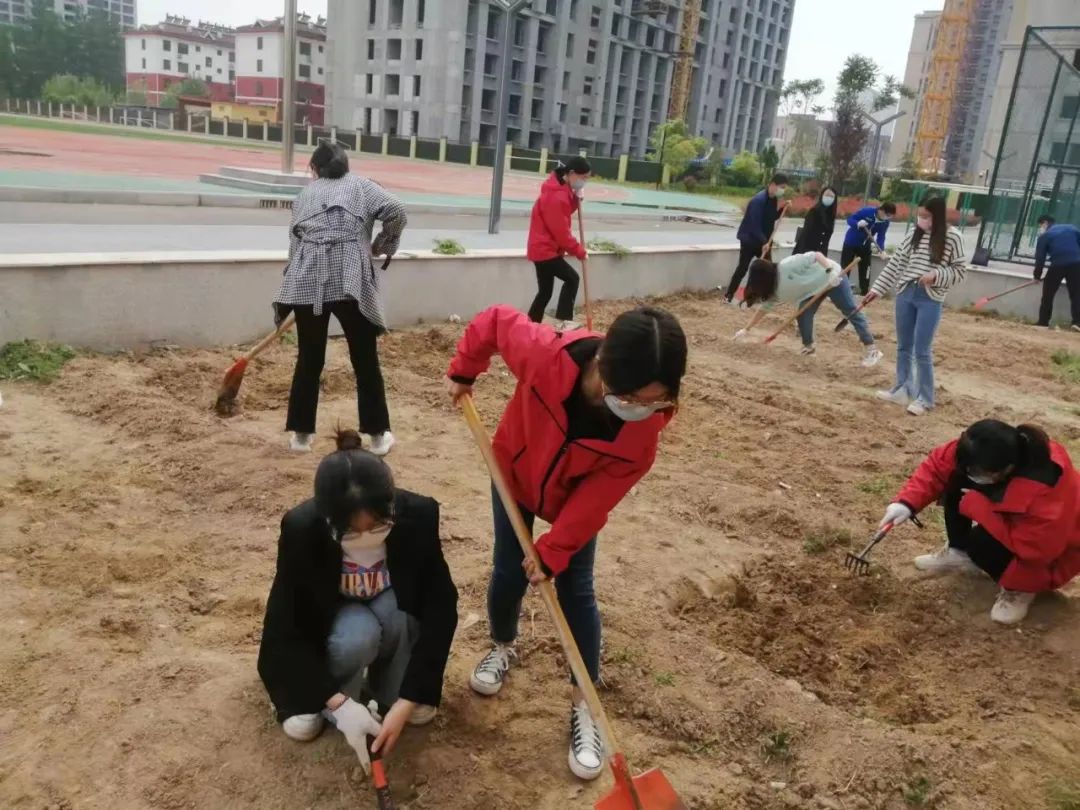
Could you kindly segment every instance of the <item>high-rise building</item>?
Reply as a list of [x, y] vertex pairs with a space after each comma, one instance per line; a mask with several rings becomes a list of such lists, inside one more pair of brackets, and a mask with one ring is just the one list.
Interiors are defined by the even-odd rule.
[[[511, 32], [508, 140], [517, 146], [567, 151], [582, 149], [601, 155], [644, 155], [652, 129], [668, 117], [675, 64], [682, 52], [682, 23], [687, 3], [699, 3], [697, 34], [692, 47], [695, 66], [687, 110], [689, 127], [727, 153], [759, 148], [770, 135], [784, 65], [794, 0], [536, 0], [515, 20]], [[327, 81], [329, 123], [368, 133], [385, 133], [494, 144], [503, 11], [488, 0], [330, 0]]]
[[129, 93], [144, 93], [148, 106], [160, 106], [169, 87], [190, 78], [206, 82], [212, 101], [232, 100], [235, 64], [234, 33], [231, 29], [200, 21], [194, 24], [189, 19], [170, 15], [163, 23], [147, 25], [125, 33], [126, 86]]
[[[67, 19], [72, 19], [77, 13], [86, 13], [94, 9], [106, 12], [120, 23], [121, 27], [127, 29], [134, 28], [137, 23], [137, 0], [53, 0], [53, 6], [57, 14]], [[33, 0], [0, 0], [0, 24], [11, 24], [23, 21], [32, 13]]]
[[898, 110], [906, 114], [896, 121], [891, 144], [884, 163], [885, 168], [895, 168], [900, 165], [906, 153], [913, 150], [922, 104], [926, 89], [930, 62], [940, 11], [926, 11], [916, 15], [903, 81], [903, 85], [914, 92], [914, 98], [900, 98]]

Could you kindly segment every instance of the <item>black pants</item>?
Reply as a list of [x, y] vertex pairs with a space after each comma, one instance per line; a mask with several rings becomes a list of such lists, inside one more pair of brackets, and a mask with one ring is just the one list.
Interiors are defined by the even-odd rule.
[[872, 252], [869, 243], [859, 246], [850, 246], [845, 244], [842, 249], [840, 264], [845, 269], [857, 256], [859, 259], [858, 273], [860, 294], [865, 295], [869, 292], [870, 284], [870, 271]]
[[949, 545], [968, 554], [974, 563], [995, 581], [999, 581], [1015, 557], [1012, 552], [980, 526], [974, 526], [973, 521], [959, 513], [959, 504], [963, 494], [962, 490], [954, 489], [945, 493], [943, 502], [946, 530]]
[[753, 259], [760, 257], [764, 244], [740, 240], [740, 253], [737, 266], [725, 293], [725, 300], [731, 301], [743, 280]]
[[1080, 264], [1056, 266], [1052, 265], [1047, 269], [1043, 282], [1042, 297], [1039, 313], [1039, 326], [1049, 326], [1052, 315], [1054, 299], [1063, 280], [1067, 283], [1068, 292], [1071, 306], [1071, 321], [1073, 325], [1080, 326]]
[[357, 382], [357, 395], [360, 432], [377, 435], [391, 429], [377, 349], [378, 328], [362, 314], [355, 299], [324, 304], [322, 315], [314, 315], [312, 306], [294, 306], [298, 340], [298, 356], [290, 393], [286, 429], [300, 433], [314, 433], [320, 388], [320, 378], [324, 364], [330, 314], [334, 315], [342, 326], [348, 344], [351, 361]]
[[555, 278], [563, 282], [556, 307], [556, 319], [565, 321], [573, 319], [575, 302], [579, 283], [579, 274], [561, 256], [541, 262], [535, 262], [538, 291], [529, 309], [528, 315], [531, 320], [538, 323], [542, 322], [544, 314], [553, 293]]

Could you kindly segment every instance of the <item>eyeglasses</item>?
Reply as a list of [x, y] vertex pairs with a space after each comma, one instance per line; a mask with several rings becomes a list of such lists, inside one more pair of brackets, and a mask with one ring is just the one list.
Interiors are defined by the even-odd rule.
[[625, 407], [640, 406], [650, 407], [655, 411], [665, 410], [677, 407], [677, 401], [644, 401], [635, 397], [628, 398], [624, 396], [613, 394], [601, 377], [602, 389], [604, 396], [612, 396], [618, 404]]

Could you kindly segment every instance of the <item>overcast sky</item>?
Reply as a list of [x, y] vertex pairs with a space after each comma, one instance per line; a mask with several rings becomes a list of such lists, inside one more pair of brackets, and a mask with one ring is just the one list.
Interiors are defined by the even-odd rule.
[[[902, 80], [915, 14], [921, 11], [942, 8], [944, 0], [890, 0], [862, 5], [828, 0], [795, 0], [795, 11], [789, 52], [785, 72], [785, 80], [821, 78], [829, 85], [823, 101], [831, 101], [836, 78], [848, 54], [861, 53], [874, 58], [885, 72]], [[270, 18], [283, 14], [284, 0], [139, 0], [139, 23], [160, 22], [166, 13], [182, 14], [194, 19], [204, 19], [231, 25], [247, 24], [257, 18]], [[327, 0], [298, 0], [299, 9], [315, 16], [326, 13]]]

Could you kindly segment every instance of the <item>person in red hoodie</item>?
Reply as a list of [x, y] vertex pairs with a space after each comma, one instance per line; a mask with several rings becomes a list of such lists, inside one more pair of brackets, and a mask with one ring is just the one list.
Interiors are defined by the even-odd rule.
[[992, 620], [1008, 626], [1022, 621], [1037, 593], [1062, 587], [1080, 573], [1080, 477], [1063, 446], [1053, 441], [1039, 428], [1028, 424], [1014, 427], [997, 420], [985, 419], [970, 425], [959, 438], [932, 450], [887, 509], [881, 525], [901, 523], [939, 499], [944, 508], [947, 542], [939, 551], [914, 558], [916, 568], [927, 572], [984, 571], [1002, 587], [991, 612]]
[[540, 323], [553, 293], [555, 278], [563, 281], [556, 309], [556, 318], [565, 330], [579, 327], [574, 321], [574, 308], [579, 282], [579, 274], [563, 257], [570, 254], [580, 260], [586, 259], [586, 248], [573, 236], [572, 217], [580, 205], [580, 196], [591, 173], [591, 167], [584, 157], [575, 157], [566, 164], [560, 163], [541, 187], [540, 194], [532, 209], [527, 247], [527, 258], [535, 264], [538, 290], [528, 312], [530, 320]]
[[[469, 681], [473, 690], [483, 695], [497, 694], [513, 661], [521, 602], [528, 586], [553, 576], [560, 603], [593, 681], [599, 680], [601, 626], [592, 577], [598, 535], [610, 513], [654, 463], [660, 433], [673, 417], [687, 360], [687, 339], [675, 316], [647, 306], [621, 313], [604, 336], [582, 330], [566, 333], [532, 321], [510, 306], [496, 306], [477, 315], [465, 330], [448, 371], [448, 389], [455, 402], [472, 391], [474, 380], [487, 370], [492, 356], [499, 353], [518, 382], [492, 441], [495, 454], [531, 531], [535, 515], [552, 525], [535, 543], [544, 570], [536, 570], [526, 561], [507, 515], [493, 487], [494, 566], [488, 589], [488, 613], [493, 646], [475, 668]], [[595, 779], [603, 768], [603, 755], [599, 732], [579, 690], [573, 686], [568, 765], [579, 778]]]

